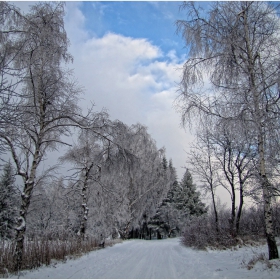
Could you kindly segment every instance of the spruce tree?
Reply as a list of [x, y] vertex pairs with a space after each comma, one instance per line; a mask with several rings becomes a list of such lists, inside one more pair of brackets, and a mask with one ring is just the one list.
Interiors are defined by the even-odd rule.
[[176, 170], [172, 165], [172, 161], [170, 161], [167, 169], [172, 180], [172, 183], [166, 197], [158, 208], [155, 216], [151, 219], [149, 223], [149, 227], [154, 231], [156, 231], [158, 236], [166, 236], [170, 237], [174, 236], [178, 236], [185, 225], [188, 219], [192, 216], [199, 216], [207, 212], [205, 205], [200, 198], [200, 192], [196, 190], [196, 186], [193, 182], [191, 174], [187, 168], [186, 171], [180, 184], [177, 180]]
[[13, 226], [14, 227], [16, 219], [18, 212], [18, 196], [17, 191], [14, 185], [15, 181], [15, 177], [13, 171], [11, 163], [10, 162], [5, 165], [3, 169], [3, 173], [0, 178], [0, 239], [11, 239], [14, 234]]
[[164, 171], [166, 171], [168, 166], [167, 165], [167, 160], [165, 156], [163, 156], [162, 163], [162, 164]]
[[174, 199], [175, 195], [178, 190], [179, 186], [177, 179], [176, 169], [172, 166], [172, 161], [170, 160], [168, 165], [166, 159], [164, 156], [162, 163], [167, 176], [166, 179], [169, 182], [165, 182], [170, 185], [166, 198], [162, 202], [158, 208], [154, 217], [150, 221], [148, 225], [154, 232], [157, 232], [157, 238], [160, 238], [160, 236], [166, 236], [170, 237], [172, 236], [176, 236], [178, 232], [178, 226], [177, 228], [178, 220], [178, 210], [174, 206]]
[[175, 206], [178, 210], [183, 211], [184, 214], [187, 214], [191, 216], [194, 215], [199, 216], [207, 212], [207, 210], [204, 203], [201, 201], [200, 196], [200, 192], [196, 190], [196, 186], [193, 182], [192, 176], [189, 170], [187, 168], [180, 184], [180, 191], [175, 194], [175, 198], [174, 199]]

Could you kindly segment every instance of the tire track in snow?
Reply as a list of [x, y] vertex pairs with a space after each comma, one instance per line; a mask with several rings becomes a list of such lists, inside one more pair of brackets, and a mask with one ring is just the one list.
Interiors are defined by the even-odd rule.
[[[69, 260], [65, 263], [57, 263], [55, 266], [43, 267], [37, 270], [21, 272], [19, 278], [57, 278], [61, 278], [92, 279], [115, 278], [119, 279], [152, 278], [157, 279], [192, 278], [273, 278], [280, 279], [280, 270], [266, 270], [259, 266], [255, 269], [249, 270], [241, 266], [241, 262], [244, 256], [248, 262], [256, 253], [262, 252], [267, 250], [266, 246], [255, 248], [243, 248], [237, 251], [197, 251], [181, 246], [178, 238], [173, 239], [157, 240], [146, 241], [144, 240], [129, 240], [111, 247], [92, 252], [77, 259]], [[10, 278], [18, 278], [16, 275]]]

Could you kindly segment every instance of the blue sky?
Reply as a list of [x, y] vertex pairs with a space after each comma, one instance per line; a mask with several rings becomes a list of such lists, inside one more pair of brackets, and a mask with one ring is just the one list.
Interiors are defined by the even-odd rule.
[[132, 1], [120, 2], [116, 1], [114, 2], [82, 2], [81, 10], [86, 18], [85, 22], [85, 26], [91, 33], [91, 35], [100, 37], [104, 35], [109, 31], [126, 36], [136, 38], [146, 38], [153, 44], [158, 45], [164, 52], [168, 52], [171, 49], [175, 49], [178, 54], [185, 54], [183, 39], [176, 32], [175, 22], [184, 13], [179, 11], [179, 7], [182, 2], [162, 2], [140, 2]]

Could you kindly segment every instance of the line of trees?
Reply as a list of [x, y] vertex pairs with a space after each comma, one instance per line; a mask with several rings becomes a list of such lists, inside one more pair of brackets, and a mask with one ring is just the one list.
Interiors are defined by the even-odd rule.
[[[183, 227], [184, 220], [191, 213], [192, 205], [186, 211], [184, 204], [188, 199], [188, 195], [194, 199], [193, 203], [200, 203], [199, 196], [191, 182], [178, 185], [176, 172], [171, 162], [167, 165], [164, 148], [159, 149], [143, 125], [139, 124], [128, 126], [119, 121], [112, 121], [106, 111], [96, 112], [91, 108], [84, 113], [78, 104], [79, 97], [82, 91], [67, 66], [73, 59], [67, 50], [69, 43], [63, 21], [65, 4], [60, 2], [42, 2], [32, 5], [29, 12], [25, 14], [8, 2], [0, 2], [0, 152], [2, 164], [2, 174], [0, 180], [0, 238], [4, 240], [14, 240], [15, 246], [14, 252], [13, 271], [19, 271], [23, 266], [26, 242], [30, 239], [41, 237], [47, 240], [77, 238], [80, 244], [93, 236], [101, 245], [108, 236], [129, 238], [134, 230], [140, 231], [152, 221], [172, 188], [176, 187], [176, 199], [172, 198], [172, 204], [176, 200], [180, 205], [171, 219], [169, 231], [179, 226]], [[54, 165], [45, 171], [41, 165], [48, 157], [50, 152], [58, 151], [62, 146], [67, 147], [66, 151], [59, 159], [59, 163], [70, 165], [70, 169], [66, 176], [58, 175], [58, 165]], [[73, 134], [76, 140], [73, 144], [69, 140]], [[185, 180], [191, 181], [189, 172]], [[180, 213], [180, 220], [175, 213]]]
[[[166, 194], [170, 180], [166, 180], [165, 173], [161, 163], [165, 151], [157, 149], [155, 143], [148, 133], [146, 128], [139, 124], [129, 127], [116, 122], [118, 128], [116, 136], [129, 152], [125, 154], [120, 146], [113, 146], [112, 142], [102, 143], [90, 130], [82, 131], [77, 143], [67, 150], [60, 160], [70, 162], [72, 174], [66, 177], [61, 177], [56, 180], [47, 181], [39, 187], [34, 195], [27, 221], [30, 223], [28, 233], [30, 237], [47, 235], [52, 238], [78, 236], [83, 240], [89, 237], [95, 237], [99, 243], [103, 243], [105, 238], [109, 236], [127, 238], [131, 229], [141, 227], [144, 220], [148, 220], [153, 216], [158, 205]], [[43, 209], [41, 205], [47, 204]], [[117, 144], [117, 138], [113, 142]]]
[[[191, 122], [200, 128], [197, 145], [191, 152], [191, 163], [195, 166], [205, 186], [212, 193], [212, 201], [215, 209], [215, 190], [218, 185], [222, 185], [227, 188], [231, 196], [232, 202], [230, 223], [232, 234], [238, 234], [244, 195], [260, 192], [264, 213], [265, 229], [270, 259], [278, 258], [278, 251], [275, 238], [272, 202], [276, 195], [278, 183], [279, 151], [279, 85], [280, 69], [279, 65], [280, 51], [280, 23], [276, 8], [273, 3], [261, 2], [240, 2], [220, 2], [210, 3], [206, 10], [192, 2], [183, 3], [182, 9], [186, 11], [186, 20], [177, 20], [178, 32], [182, 34], [187, 46], [189, 58], [184, 65], [180, 94], [177, 100], [177, 104], [182, 116], [183, 123]], [[237, 212], [235, 202], [236, 195], [240, 196], [240, 201]], [[218, 226], [218, 215], [214, 209], [216, 216], [216, 223]]]

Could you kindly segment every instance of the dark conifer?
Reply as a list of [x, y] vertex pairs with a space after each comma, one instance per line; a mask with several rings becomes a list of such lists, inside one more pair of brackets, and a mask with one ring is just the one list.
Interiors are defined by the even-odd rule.
[[0, 178], [0, 239], [10, 239], [14, 236], [14, 231], [13, 229], [15, 225], [18, 209], [18, 194], [16, 189], [14, 185], [15, 181], [15, 177], [13, 171], [11, 163], [10, 162], [5, 165], [3, 169], [3, 173]]

